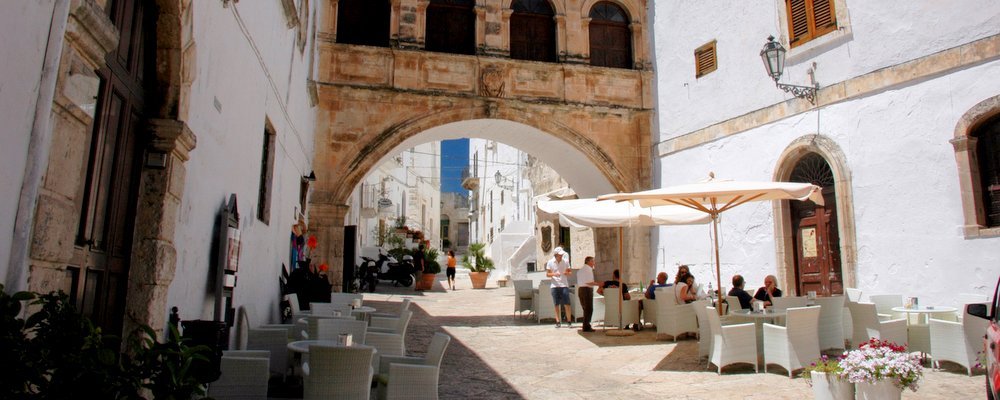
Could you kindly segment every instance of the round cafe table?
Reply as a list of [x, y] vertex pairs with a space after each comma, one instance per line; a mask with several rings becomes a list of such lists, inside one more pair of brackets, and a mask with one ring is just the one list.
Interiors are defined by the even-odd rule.
[[[912, 314], [916, 314], [917, 318], [916, 324], [927, 324], [929, 321], [930, 314], [938, 314], [955, 313], [958, 308], [945, 306], [920, 306], [911, 308], [903, 307], [893, 307], [891, 310], [898, 313]], [[910, 323], [910, 318], [907, 318], [908, 324]]]
[[762, 360], [763, 350], [764, 352], [763, 341], [763, 324], [766, 320], [769, 322], [774, 323], [776, 319], [785, 317], [787, 314], [785, 310], [775, 309], [768, 309], [763, 312], [755, 312], [749, 309], [743, 309], [730, 312], [730, 315], [736, 316], [740, 318], [745, 318], [752, 319], [755, 325], [755, 332], [757, 343], [757, 349], [759, 361]]
[[[290, 351], [303, 354], [309, 354], [309, 347], [313, 345], [318, 345], [342, 347], [344, 346], [337, 340], [299, 340], [288, 343], [287, 347]], [[370, 348], [371, 346], [355, 342], [354, 342], [348, 347]]]
[[[925, 356], [930, 350], [929, 318], [933, 314], [953, 314], [958, 310], [954, 307], [942, 306], [920, 306], [911, 308], [903, 307], [894, 307], [890, 310], [897, 313], [903, 313], [907, 315], [907, 343], [909, 351], [918, 351]], [[916, 316], [915, 320], [911, 318], [912, 314]]]

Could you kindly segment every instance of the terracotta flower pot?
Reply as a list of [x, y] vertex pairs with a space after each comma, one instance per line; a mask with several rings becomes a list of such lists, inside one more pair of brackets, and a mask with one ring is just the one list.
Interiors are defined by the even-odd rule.
[[489, 272], [470, 272], [469, 276], [472, 282], [473, 289], [485, 289], [487, 279], [489, 275]]
[[416, 290], [431, 290], [436, 279], [436, 274], [425, 273], [420, 275], [420, 278], [416, 286]]

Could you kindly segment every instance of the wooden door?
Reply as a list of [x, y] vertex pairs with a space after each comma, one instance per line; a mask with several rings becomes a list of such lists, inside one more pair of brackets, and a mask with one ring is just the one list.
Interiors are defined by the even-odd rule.
[[820, 296], [843, 295], [843, 284], [835, 197], [832, 172], [824, 159], [816, 154], [810, 154], [803, 158], [793, 171], [791, 181], [798, 182], [809, 182], [823, 187], [825, 206], [820, 206], [810, 201], [791, 201], [792, 222], [794, 235], [796, 282], [798, 294], [803, 295], [810, 291], [814, 291]]
[[595, 4], [589, 15], [591, 19], [589, 26], [590, 54], [591, 65], [598, 66], [620, 68], [632, 68], [632, 55], [631, 51], [632, 45], [631, 31], [629, 27], [629, 20], [624, 10], [611, 2], [603, 2]]
[[473, 9], [474, 2], [466, 0], [448, 0], [444, 1], [433, 1], [426, 10], [426, 27], [425, 50], [430, 51], [472, 55], [476, 54], [475, 33], [476, 14]]
[[125, 308], [139, 178], [139, 161], [143, 144], [141, 129], [144, 123], [145, 88], [142, 80], [147, 72], [147, 36], [144, 32], [154, 30], [144, 2], [139, 0], [117, 0], [109, 6], [110, 17], [121, 33], [119, 47], [107, 56], [105, 66], [98, 71], [101, 82], [93, 131], [89, 141], [89, 156], [81, 195], [82, 202], [71, 268], [74, 272], [71, 296], [81, 311], [108, 333], [120, 335]]

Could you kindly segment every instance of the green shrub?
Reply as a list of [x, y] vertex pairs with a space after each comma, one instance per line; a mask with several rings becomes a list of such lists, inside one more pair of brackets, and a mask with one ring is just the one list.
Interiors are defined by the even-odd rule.
[[[461, 262], [464, 267], [471, 270], [473, 272], [489, 272], [495, 268], [493, 260], [485, 256], [485, 251], [486, 245], [483, 243], [477, 242], [469, 245], [466, 253], [462, 258]], [[473, 265], [473, 260], [475, 261], [475, 265]]]
[[429, 247], [424, 251], [425, 267], [424, 273], [437, 274], [441, 272], [441, 267], [439, 261], [438, 263], [439, 251], [434, 248]]

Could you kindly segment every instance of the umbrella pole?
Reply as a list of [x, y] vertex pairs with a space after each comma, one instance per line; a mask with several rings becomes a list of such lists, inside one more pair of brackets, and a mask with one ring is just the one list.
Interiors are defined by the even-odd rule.
[[722, 295], [721, 276], [719, 254], [718, 231], [718, 220], [719, 216], [718, 212], [711, 213], [713, 224], [714, 246], [717, 283], [717, 296], [718, 300], [716, 304], [717, 310], [720, 316], [723, 315], [722, 304], [723, 304]]

